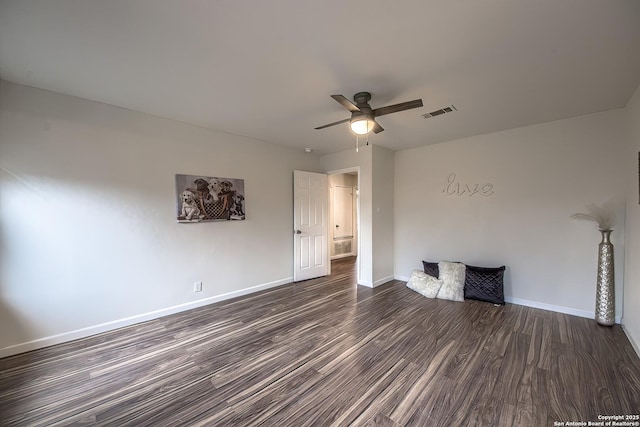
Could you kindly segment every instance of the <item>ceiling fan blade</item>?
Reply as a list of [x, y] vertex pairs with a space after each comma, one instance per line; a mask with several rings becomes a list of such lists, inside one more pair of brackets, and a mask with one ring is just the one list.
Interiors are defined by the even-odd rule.
[[380, 124], [374, 120], [375, 125], [374, 126], [372, 130], [376, 134], [381, 132], [384, 131], [384, 130]]
[[354, 104], [348, 99], [342, 95], [331, 95], [331, 97], [347, 109], [352, 112], [360, 112], [361, 110]]
[[323, 129], [329, 127], [347, 122], [351, 121], [350, 120], [350, 118], [349, 118], [342, 120], [328, 124], [314, 128], [317, 130]]
[[422, 107], [423, 103], [421, 99], [417, 99], [415, 100], [406, 102], [388, 106], [378, 108], [373, 110], [374, 117], [376, 117], [405, 110]]

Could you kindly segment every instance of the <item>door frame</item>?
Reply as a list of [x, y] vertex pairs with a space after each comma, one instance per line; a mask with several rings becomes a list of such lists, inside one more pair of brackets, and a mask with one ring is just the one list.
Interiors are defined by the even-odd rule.
[[[356, 234], [357, 232], [356, 268], [357, 279], [356, 283], [360, 283], [361, 271], [361, 267], [360, 263], [361, 259], [360, 255], [361, 247], [361, 234], [360, 225], [361, 221], [360, 217], [361, 209], [360, 205], [361, 201], [360, 193], [361, 189], [361, 172], [359, 166], [329, 171], [325, 173], [330, 176], [353, 172], [357, 172], [357, 187], [358, 195], [356, 198]], [[329, 196], [329, 209], [333, 209], [333, 202]], [[330, 249], [328, 245], [329, 256], [330, 254]]]

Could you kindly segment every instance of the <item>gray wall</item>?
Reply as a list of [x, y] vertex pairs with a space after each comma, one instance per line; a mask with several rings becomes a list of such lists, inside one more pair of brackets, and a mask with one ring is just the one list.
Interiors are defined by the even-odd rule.
[[640, 356], [640, 227], [639, 182], [638, 157], [640, 150], [640, 86], [626, 109], [629, 128], [629, 139], [628, 150], [620, 169], [626, 173], [628, 193], [626, 215], [626, 258], [624, 280], [624, 306], [622, 324], [628, 336], [632, 338], [636, 351]]
[[618, 222], [612, 237], [616, 252], [616, 314], [619, 320], [622, 313], [623, 274], [625, 251], [625, 176], [621, 169], [627, 154], [627, 140], [625, 116], [622, 109], [468, 138], [395, 153], [395, 275], [406, 279], [414, 268], [421, 268], [421, 260], [453, 260], [481, 266], [506, 265], [505, 293], [509, 301], [588, 317], [593, 315], [595, 304], [596, 258], [600, 235], [595, 224], [568, 218], [574, 213], [585, 211], [585, 204], [599, 204], [611, 197], [618, 198], [614, 212]]
[[[293, 243], [292, 230], [292, 170], [297, 169], [319, 171], [317, 157], [266, 143], [2, 81], [0, 95], [0, 356], [83, 336], [290, 281], [292, 277]], [[174, 177], [176, 173], [245, 179], [247, 221], [176, 224]], [[193, 293], [193, 282], [202, 280], [203, 293]]]

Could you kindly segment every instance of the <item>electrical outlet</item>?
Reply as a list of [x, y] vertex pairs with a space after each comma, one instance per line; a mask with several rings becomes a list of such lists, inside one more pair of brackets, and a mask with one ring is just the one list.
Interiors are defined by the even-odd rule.
[[201, 292], [202, 290], [202, 281], [196, 281], [198, 282], [194, 282], [194, 292]]

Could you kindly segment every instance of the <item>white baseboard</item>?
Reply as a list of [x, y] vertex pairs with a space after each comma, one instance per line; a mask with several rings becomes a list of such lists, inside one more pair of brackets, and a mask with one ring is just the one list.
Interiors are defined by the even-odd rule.
[[358, 285], [367, 287], [372, 288], [374, 287], [373, 282], [370, 281], [360, 280], [357, 283]]
[[0, 349], [0, 358], [38, 349], [78, 339], [143, 322], [155, 319], [172, 314], [208, 305], [217, 302], [257, 292], [293, 282], [293, 277], [286, 278], [227, 293], [173, 306], [125, 318], [99, 324], [76, 330], [37, 339], [5, 347]]
[[594, 318], [594, 313], [588, 311], [575, 309], [563, 306], [552, 305], [550, 304], [518, 298], [512, 297], [505, 297], [505, 302], [512, 303], [514, 304], [556, 312], [573, 315], [580, 317], [589, 318]]
[[[76, 330], [37, 339], [5, 347], [0, 349], [0, 358], [38, 349], [86, 337], [100, 333], [158, 318], [180, 312], [268, 289], [293, 282], [293, 276], [282, 279], [231, 292], [161, 309]], [[593, 319], [596, 315], [592, 312], [511, 297], [505, 297], [505, 301], [510, 303]], [[394, 279], [407, 282], [409, 277], [395, 275], [385, 277], [374, 282], [359, 281], [358, 285], [373, 288]], [[635, 350], [640, 357], [640, 348], [623, 326], [622, 327]], [[619, 324], [622, 320], [616, 315], [615, 322]]]
[[[551, 311], [567, 314], [574, 315], [580, 317], [594, 319], [595, 317], [595, 312], [591, 311], [581, 310], [568, 307], [555, 305], [511, 297], [505, 297], [505, 302], [507, 302], [519, 305]], [[615, 323], [619, 324], [621, 319], [620, 316], [615, 316]]]
[[394, 276], [392, 275], [382, 278], [377, 280], [373, 282], [373, 287], [376, 287], [386, 283], [392, 280], [394, 280]]
[[370, 281], [360, 281], [359, 280], [358, 285], [365, 286], [371, 288], [377, 287], [394, 279], [394, 276], [390, 275], [372, 282]]
[[639, 357], [640, 357], [640, 345], [634, 340], [632, 336], [629, 332], [624, 323], [620, 322], [622, 328], [629, 341]]
[[[535, 308], [551, 311], [593, 319], [595, 318], [595, 313], [592, 311], [581, 310], [563, 306], [554, 305], [512, 297], [505, 297], [505, 302]], [[410, 277], [395, 275], [395, 280], [408, 281]], [[615, 322], [620, 324], [621, 320], [621, 316], [615, 316]]]

